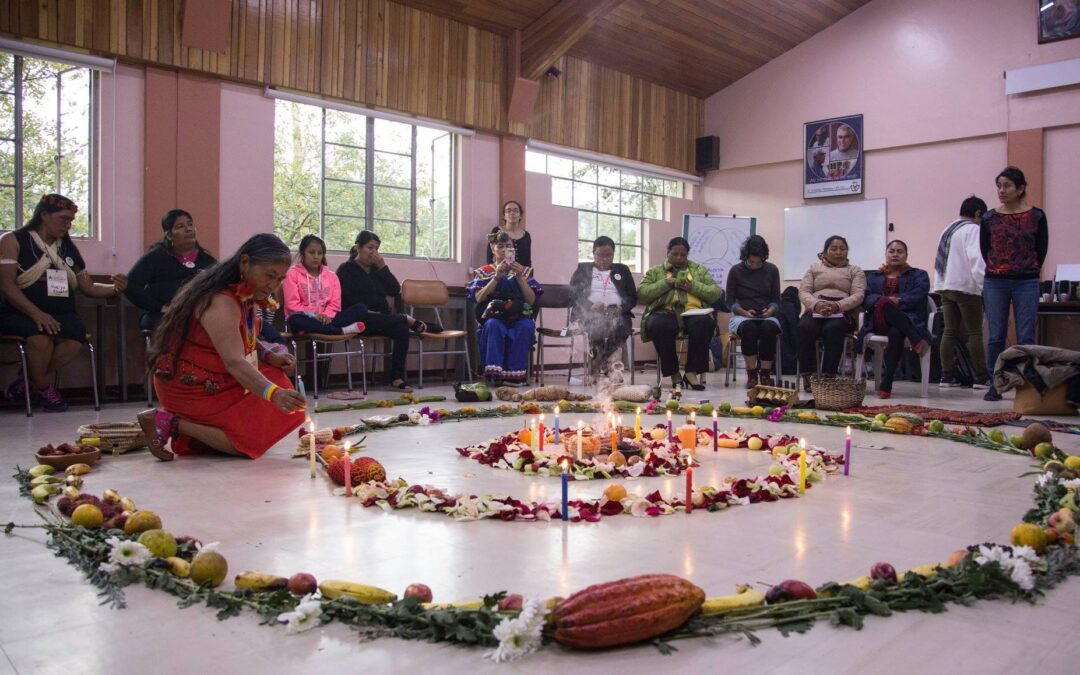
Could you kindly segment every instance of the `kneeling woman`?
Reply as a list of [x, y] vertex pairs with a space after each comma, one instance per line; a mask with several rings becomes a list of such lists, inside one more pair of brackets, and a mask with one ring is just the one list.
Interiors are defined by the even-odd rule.
[[543, 289], [533, 277], [533, 269], [508, 260], [508, 251], [512, 250], [511, 238], [504, 232], [489, 234], [490, 245], [493, 255], [493, 263], [475, 269], [473, 280], [467, 286], [468, 295], [476, 304], [481, 328], [478, 338], [480, 357], [485, 379], [492, 383], [521, 384], [525, 382], [530, 349], [535, 339], [534, 306]]
[[267, 304], [285, 276], [290, 264], [290, 250], [274, 235], [259, 234], [246, 241], [235, 255], [193, 280], [177, 295], [154, 334], [148, 359], [162, 409], [145, 411], [137, 417], [153, 454], [161, 460], [173, 460], [174, 454], [188, 455], [201, 448], [256, 459], [303, 422], [306, 399], [290, 387], [285, 371], [295, 367], [292, 355], [265, 350], [258, 341], [259, 325], [257, 306]]

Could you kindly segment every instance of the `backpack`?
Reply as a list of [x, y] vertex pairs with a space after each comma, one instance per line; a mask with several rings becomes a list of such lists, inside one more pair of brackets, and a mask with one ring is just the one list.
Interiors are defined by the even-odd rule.
[[955, 374], [958, 382], [965, 387], [971, 387], [975, 381], [976, 371], [969, 351], [963, 342], [957, 341], [955, 347]]

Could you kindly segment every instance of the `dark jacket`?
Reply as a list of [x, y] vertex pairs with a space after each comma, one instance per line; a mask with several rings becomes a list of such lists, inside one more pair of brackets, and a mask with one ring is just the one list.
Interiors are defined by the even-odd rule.
[[[571, 311], [571, 320], [576, 320], [578, 313], [591, 311], [591, 304], [588, 299], [591, 291], [593, 262], [581, 262], [570, 279], [571, 293], [574, 304]], [[630, 270], [626, 265], [619, 263], [613, 263], [611, 270], [611, 281], [620, 298], [623, 314], [628, 317], [632, 317], [632, 310], [637, 304], [637, 289]]]
[[[922, 337], [930, 343], [932, 336], [927, 326], [928, 318], [927, 306], [930, 284], [927, 271], [909, 266], [899, 277], [899, 307], [905, 314]], [[858, 336], [857, 348], [862, 349], [864, 338], [874, 330], [874, 308], [878, 300], [883, 296], [884, 290], [885, 274], [879, 270], [866, 272], [866, 288], [863, 305], [865, 312], [862, 327]]]
[[169, 304], [183, 286], [196, 276], [199, 272], [215, 265], [217, 259], [201, 248], [192, 268], [185, 267], [164, 245], [155, 244], [135, 263], [128, 274], [128, 285], [125, 291], [126, 297], [135, 305], [146, 312], [155, 313], [161, 312], [163, 306]]
[[337, 273], [340, 283], [342, 295], [342, 308], [347, 308], [357, 304], [364, 304], [371, 311], [387, 314], [393, 313], [386, 297], [399, 298], [401, 289], [399, 282], [387, 266], [369, 273], [365, 271], [352, 259], [339, 266]]

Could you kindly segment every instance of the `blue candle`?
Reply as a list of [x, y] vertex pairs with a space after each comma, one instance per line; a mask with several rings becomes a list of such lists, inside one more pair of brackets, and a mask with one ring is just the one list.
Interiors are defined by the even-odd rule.
[[568, 467], [565, 459], [562, 463], [562, 505], [561, 509], [562, 521], [569, 521], [568, 508]]
[[297, 378], [297, 385], [298, 391], [300, 395], [306, 398], [306, 389], [302, 377], [298, 375]]
[[559, 445], [560, 443], [559, 411], [559, 407], [557, 405], [554, 409], [554, 441], [555, 445]]

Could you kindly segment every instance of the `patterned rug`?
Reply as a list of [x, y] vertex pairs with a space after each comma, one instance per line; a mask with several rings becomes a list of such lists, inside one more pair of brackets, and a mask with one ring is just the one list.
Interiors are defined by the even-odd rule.
[[1013, 412], [979, 412], [959, 411], [912, 405], [888, 405], [884, 406], [861, 406], [847, 409], [843, 412], [860, 414], [872, 416], [882, 413], [887, 415], [897, 413], [908, 413], [917, 414], [925, 420], [940, 420], [946, 423], [989, 427], [1007, 424], [1020, 419], [1021, 414]]

